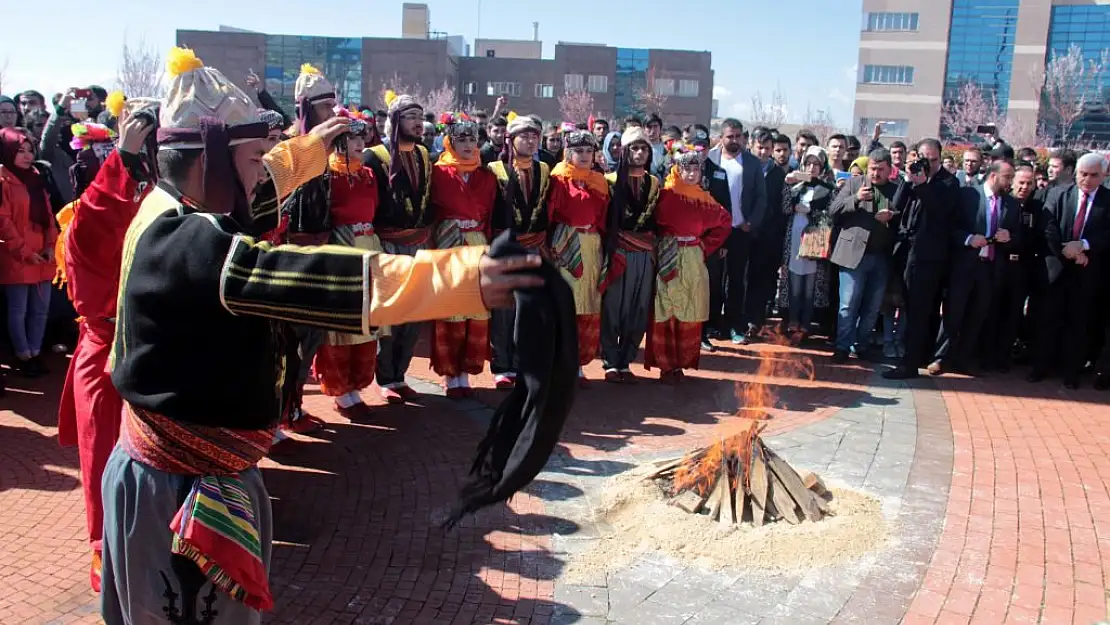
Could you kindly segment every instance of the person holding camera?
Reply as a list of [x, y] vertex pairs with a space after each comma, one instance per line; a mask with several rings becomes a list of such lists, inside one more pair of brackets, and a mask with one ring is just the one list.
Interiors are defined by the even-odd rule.
[[903, 278], [906, 302], [903, 309], [906, 317], [905, 353], [898, 366], [883, 373], [884, 378], [897, 380], [917, 377], [919, 368], [934, 349], [936, 334], [933, 329], [939, 314], [939, 297], [946, 274], [955, 224], [954, 216], [960, 201], [959, 184], [955, 177], [941, 166], [941, 144], [936, 138], [921, 140], [917, 147], [918, 158], [908, 163], [906, 179], [896, 193], [895, 210], [902, 214], [895, 251], [896, 268], [904, 262]]
[[854, 177], [844, 185], [831, 205], [830, 212], [834, 218], [838, 233], [830, 258], [832, 264], [839, 266], [839, 309], [833, 362], [846, 363], [853, 345], [861, 351], [869, 344], [866, 337], [875, 326], [886, 290], [891, 253], [894, 245], [894, 219], [893, 202], [898, 186], [890, 180], [891, 158], [889, 151], [880, 147], [869, 154], [866, 176]]

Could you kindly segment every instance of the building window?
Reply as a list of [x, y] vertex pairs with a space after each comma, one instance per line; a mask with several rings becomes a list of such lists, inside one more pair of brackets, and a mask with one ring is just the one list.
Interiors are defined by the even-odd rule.
[[857, 128], [857, 133], [861, 136], [871, 136], [877, 122], [883, 122], [882, 133], [884, 136], [907, 137], [909, 129], [909, 119], [872, 118], [860, 118]]
[[699, 80], [679, 80], [678, 87], [678, 96], [683, 97], [697, 97], [699, 94]]
[[912, 85], [914, 81], [914, 67], [908, 66], [865, 65], [862, 71], [861, 84], [870, 84]]
[[476, 82], [470, 81], [465, 83], [464, 89], [465, 95], [473, 95], [477, 92]]
[[512, 82], [487, 82], [487, 96], [497, 96], [504, 95], [508, 96], [519, 97], [520, 93], [520, 83]]
[[919, 14], [906, 12], [869, 12], [864, 15], [864, 31], [871, 32], [905, 32], [918, 30]]
[[[987, 101], [995, 100], [1001, 113], [1007, 110], [1014, 67], [1014, 51], [1017, 37], [1020, 0], [993, 0], [986, 2], [979, 0], [953, 0], [949, 37], [943, 98], [946, 105], [958, 99], [961, 87], [969, 82], [978, 85]], [[942, 135], [948, 137], [948, 128], [941, 128]], [[1087, 42], [1081, 39], [1074, 39], [1086, 48]]]
[[585, 85], [584, 76], [581, 74], [565, 74], [564, 79], [564, 84], [565, 90], [569, 92], [574, 91], [579, 91], [583, 90]]
[[588, 91], [592, 93], [606, 93], [608, 90], [608, 77], [605, 75], [590, 75], [588, 78]]
[[671, 96], [675, 95], [675, 79], [658, 78], [654, 80], [654, 88], [656, 95], [665, 96]]
[[494, 49], [487, 49], [486, 52], [486, 57], [489, 58], [495, 58], [496, 56], [496, 50]]
[[[1100, 62], [1103, 50], [1110, 49], [1110, 5], [1101, 4], [1097, 5], [1053, 5], [1045, 60], [1047, 64], [1054, 57], [1068, 56], [1070, 45], [1079, 44], [1084, 62]], [[1110, 117], [1103, 106], [1089, 106], [1067, 131], [1067, 140], [1074, 141], [1077, 137], [1103, 145], [1110, 143]], [[1089, 103], [1104, 103], [1103, 96], [1108, 80], [1104, 75], [1099, 77], [1089, 77], [1083, 88]], [[1041, 107], [1040, 119], [1055, 137], [1063, 138], [1064, 128], [1060, 120], [1049, 107]]]
[[535, 98], [552, 98], [555, 96], [554, 91], [554, 85], [550, 84], [535, 84]]

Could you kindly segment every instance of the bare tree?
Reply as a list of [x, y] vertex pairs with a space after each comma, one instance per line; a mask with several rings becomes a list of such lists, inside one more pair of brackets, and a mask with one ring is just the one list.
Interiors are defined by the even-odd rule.
[[811, 130], [816, 136], [821, 144], [824, 145], [830, 136], [841, 131], [828, 111], [824, 109], [813, 110], [808, 104], [806, 114], [803, 120], [803, 128]]
[[770, 103], [765, 102], [760, 91], [756, 91], [751, 98], [751, 111], [748, 121], [755, 125], [761, 125], [776, 128], [786, 123], [788, 114], [785, 97], [777, 86], [772, 93]]
[[445, 81], [441, 86], [428, 92], [423, 101], [424, 110], [438, 115], [445, 112], [452, 112], [457, 110], [458, 104], [456, 96], [456, 89]]
[[980, 125], [995, 125], [1001, 127], [1005, 125], [1005, 117], [1000, 111], [995, 94], [985, 94], [979, 84], [967, 80], [959, 88], [954, 99], [946, 102], [942, 109], [940, 120], [942, 128], [949, 138], [970, 141], [976, 139], [976, 128]]
[[645, 87], [636, 89], [636, 100], [645, 113], [662, 115], [664, 107], [670, 96], [663, 94], [658, 81], [664, 77], [662, 73], [657, 67], [653, 66], [647, 70], [645, 78]]
[[411, 84], [404, 81], [399, 74], [395, 72], [393, 76], [380, 81], [379, 96], [379, 106], [384, 109], [389, 109], [385, 101], [385, 95], [388, 91], [392, 91], [398, 95], [408, 95], [414, 98], [418, 102], [425, 102], [424, 91], [419, 82]]
[[566, 90], [563, 94], [558, 97], [559, 107], [564, 121], [576, 123], [587, 121], [590, 116], [594, 113], [594, 100], [591, 94], [582, 88], [577, 90]]
[[121, 60], [117, 69], [116, 87], [127, 95], [133, 97], [160, 97], [162, 90], [163, 66], [161, 55], [142, 38], [134, 47], [125, 39], [122, 48]]
[[1085, 60], [1081, 47], [1072, 43], [1067, 53], [1062, 55], [1054, 54], [1046, 64], [1043, 79], [1042, 102], [1045, 108], [1046, 118], [1055, 126], [1056, 134], [1066, 142], [1075, 125], [1090, 109], [1104, 104], [1100, 95], [1102, 78], [1110, 62], [1110, 50], [1103, 49], [1098, 59]]

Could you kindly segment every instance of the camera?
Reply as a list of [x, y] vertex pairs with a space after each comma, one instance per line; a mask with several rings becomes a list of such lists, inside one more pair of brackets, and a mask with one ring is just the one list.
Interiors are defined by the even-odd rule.
[[916, 175], [927, 175], [930, 170], [930, 161], [926, 158], [919, 158], [915, 161], [908, 164], [907, 168], [909, 173]]

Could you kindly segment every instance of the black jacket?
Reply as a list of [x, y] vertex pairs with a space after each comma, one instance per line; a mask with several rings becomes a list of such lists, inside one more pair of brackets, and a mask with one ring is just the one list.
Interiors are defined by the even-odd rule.
[[908, 258], [912, 261], [925, 262], [946, 262], [950, 257], [953, 233], [956, 226], [955, 216], [960, 205], [959, 182], [950, 172], [942, 168], [930, 180], [920, 185], [913, 185], [906, 180], [902, 182], [895, 199], [896, 211], [902, 213], [899, 228], [899, 244], [909, 244]]
[[[956, 251], [953, 272], [960, 272], [971, 264], [979, 261], [980, 251], [967, 245], [967, 238], [974, 235], [986, 236], [988, 202], [984, 186], [969, 186], [960, 189], [961, 202], [956, 219], [956, 227], [953, 232], [953, 246]], [[997, 267], [1009, 267], [1011, 255], [1018, 255], [1022, 245], [1021, 208], [1016, 199], [1009, 195], [1001, 195], [999, 222], [995, 229], [1006, 229], [1010, 234], [1010, 241], [1006, 243], [994, 243], [994, 261]]]

